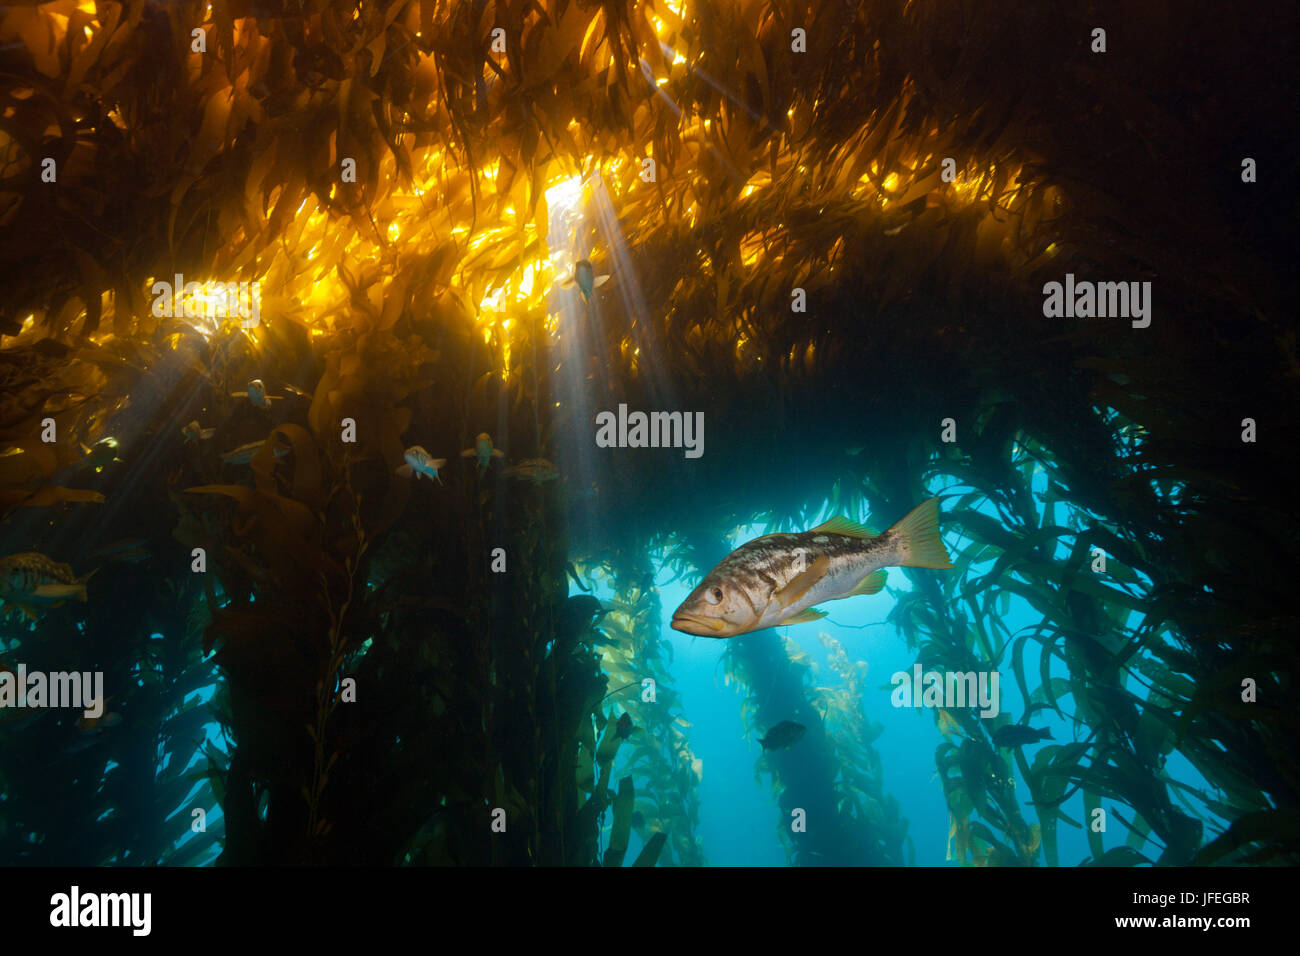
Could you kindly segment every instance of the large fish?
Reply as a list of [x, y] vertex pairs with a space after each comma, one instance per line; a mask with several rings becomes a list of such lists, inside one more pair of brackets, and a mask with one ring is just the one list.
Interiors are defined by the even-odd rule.
[[86, 581], [90, 576], [77, 577], [69, 565], [54, 561], [41, 553], [27, 552], [8, 556], [0, 560], [0, 599], [20, 609], [31, 618], [35, 618], [34, 605], [56, 603], [74, 597], [82, 601], [87, 599]]
[[748, 542], [724, 558], [676, 610], [670, 623], [674, 629], [697, 636], [726, 638], [770, 627], [813, 621], [826, 615], [812, 606], [823, 601], [876, 593], [884, 588], [888, 565], [941, 569], [953, 568], [938, 532], [938, 499], [929, 499], [881, 535], [843, 517], [834, 518], [806, 532], [770, 534]]

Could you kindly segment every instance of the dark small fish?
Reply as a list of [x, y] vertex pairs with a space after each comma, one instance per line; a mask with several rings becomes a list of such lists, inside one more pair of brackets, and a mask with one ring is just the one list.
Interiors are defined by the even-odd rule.
[[91, 559], [105, 558], [115, 561], [132, 563], [145, 560], [150, 556], [147, 539], [142, 538], [123, 538], [100, 547], [87, 556]]
[[99, 473], [107, 465], [121, 461], [115, 456], [119, 445], [118, 439], [110, 436], [97, 441], [93, 446], [81, 446], [85, 456], [79, 466], [80, 469], [92, 469]]
[[1054, 739], [1049, 729], [1045, 728], [1034, 728], [1018, 724], [1014, 724], [1000, 727], [991, 734], [994, 743], [997, 747], [1011, 749], [1035, 743], [1044, 740]]
[[559, 477], [559, 472], [555, 465], [545, 459], [539, 458], [535, 459], [527, 459], [505, 469], [504, 474], [508, 477], [518, 480], [539, 484], [554, 480]]
[[790, 721], [782, 721], [770, 729], [765, 737], [759, 741], [764, 751], [788, 748], [800, 740], [806, 732], [806, 726]]
[[621, 739], [627, 739], [635, 728], [629, 713], [624, 713], [619, 719], [616, 726], [616, 736]]
[[644, 814], [640, 811], [634, 811], [632, 818], [632, 827], [639, 830], [645, 826], [645, 821]]

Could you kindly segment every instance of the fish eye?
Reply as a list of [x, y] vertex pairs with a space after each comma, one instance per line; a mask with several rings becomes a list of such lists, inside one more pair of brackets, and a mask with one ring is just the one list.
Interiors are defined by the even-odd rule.
[[715, 586], [705, 592], [705, 597], [708, 602], [713, 605], [717, 605], [721, 602], [723, 595], [722, 589]]

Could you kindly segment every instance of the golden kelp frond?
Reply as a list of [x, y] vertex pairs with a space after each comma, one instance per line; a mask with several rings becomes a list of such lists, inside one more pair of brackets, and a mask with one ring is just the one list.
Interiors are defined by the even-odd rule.
[[[600, 177], [629, 247], [653, 252], [658, 262], [636, 257], [651, 314], [698, 313], [702, 294], [720, 316], [737, 303], [765, 308], [799, 283], [812, 290], [829, 280], [843, 254], [907, 252], [888, 263], [894, 275], [918, 273], [908, 231], [877, 249], [865, 237], [921, 223], [933, 227], [975, 202], [985, 211], [963, 228], [988, 255], [1018, 267], [1049, 244], [995, 222], [998, 212], [1018, 223], [1034, 186], [1020, 141], [990, 138], [989, 121], [923, 120], [925, 80], [900, 71], [907, 36], [899, 4], [773, 6], [769, 4], [501, 4], [477, 20], [465, 4], [393, 3], [369, 5], [348, 17], [330, 5], [308, 6], [301, 17], [256, 17], [227, 0], [200, 7], [59, 2], [6, 11], [0, 33], [19, 48], [5, 131], [8, 244], [0, 241], [0, 261], [17, 309], [42, 309], [50, 333], [63, 338], [92, 336], [109, 316], [116, 334], [156, 329], [145, 279], [179, 272], [198, 281], [261, 281], [265, 321], [297, 321], [319, 334], [391, 322], [405, 294], [421, 306], [452, 296], [461, 305], [437, 320], [463, 323], [467, 308], [509, 377], [509, 344], [540, 320], [557, 274], [545, 191], [575, 175]], [[660, 283], [659, 273], [686, 258], [704, 258], [708, 285]], [[940, 181], [940, 160], [955, 157], [957, 179]], [[54, 160], [54, 183], [39, 179], [46, 158]], [[792, 50], [795, 28], [815, 55]], [[710, 338], [731, 338], [727, 329], [705, 325]], [[38, 261], [43, 281], [22, 277]], [[510, 312], [531, 317], [507, 328]]]

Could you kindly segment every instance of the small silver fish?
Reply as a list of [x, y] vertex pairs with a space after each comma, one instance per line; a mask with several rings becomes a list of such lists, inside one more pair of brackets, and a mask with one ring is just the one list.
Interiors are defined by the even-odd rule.
[[411, 446], [404, 453], [405, 464], [396, 469], [397, 474], [403, 477], [415, 477], [417, 481], [421, 475], [442, 483], [437, 471], [446, 464], [446, 459], [434, 459], [422, 446]]
[[609, 279], [609, 275], [596, 275], [592, 265], [587, 259], [581, 259], [575, 265], [574, 273], [561, 282], [561, 288], [570, 288], [576, 284], [581, 292], [585, 301], [589, 302], [593, 290], [605, 284]]
[[[265, 440], [260, 440], [247, 443], [221, 455], [222, 462], [226, 464], [248, 464], [257, 453], [265, 445]], [[274, 455], [277, 459], [285, 456], [288, 452], [288, 448], [283, 445], [277, 443], [274, 449]]]
[[274, 396], [267, 393], [264, 382], [260, 379], [249, 380], [246, 391], [234, 392], [230, 393], [232, 397], [247, 397], [252, 405], [262, 410], [269, 410], [272, 401], [281, 400], [283, 396]]
[[475, 458], [478, 470], [480, 474], [486, 471], [493, 458], [504, 458], [504, 453], [494, 447], [490, 435], [485, 432], [480, 434], [476, 437], [474, 447], [464, 450], [460, 453], [462, 457]]
[[147, 539], [138, 537], [119, 539], [94, 550], [88, 557], [92, 559], [107, 559], [112, 562], [125, 562], [132, 563], [145, 560], [150, 556]]
[[885, 584], [888, 565], [940, 569], [953, 568], [938, 532], [938, 499], [931, 499], [918, 506], [883, 534], [876, 534], [846, 518], [836, 517], [806, 532], [769, 534], [744, 544], [721, 561], [675, 611], [670, 625], [675, 629], [696, 636], [726, 638], [770, 627], [809, 622], [826, 616], [811, 606], [820, 602], [879, 592]]
[[211, 439], [215, 433], [215, 428], [202, 428], [197, 420], [193, 420], [182, 428], [182, 434], [186, 441], [192, 443]]

